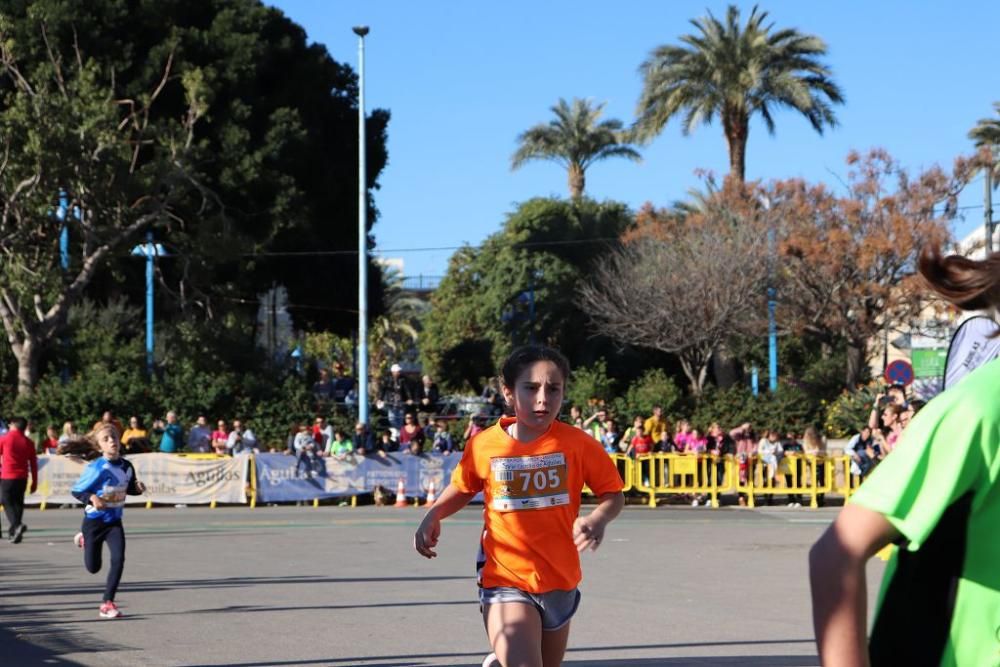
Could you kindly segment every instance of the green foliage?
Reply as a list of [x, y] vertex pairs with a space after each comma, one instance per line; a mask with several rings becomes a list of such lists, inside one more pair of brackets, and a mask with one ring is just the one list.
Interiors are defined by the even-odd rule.
[[668, 377], [662, 369], [654, 368], [649, 370], [629, 386], [624, 396], [618, 397], [613, 401], [615, 413], [625, 426], [630, 424], [633, 417], [637, 415], [650, 416], [655, 405], [661, 405], [664, 415], [675, 419], [683, 408], [683, 395], [672, 378]]
[[717, 422], [725, 428], [733, 428], [745, 422], [750, 422], [756, 425], [761, 424], [761, 415], [756, 413], [752, 393], [749, 389], [741, 385], [734, 385], [725, 389], [719, 389], [713, 385], [708, 385], [700, 396], [691, 413], [689, 420], [694, 425], [701, 429], [706, 429], [712, 422]]
[[[9, 209], [16, 232], [0, 241], [17, 260], [0, 263], [0, 291], [8, 291], [25, 321], [67, 293], [69, 304], [87, 294], [99, 301], [120, 292], [138, 304], [142, 297], [142, 263], [128, 256], [129, 247], [151, 226], [172, 255], [158, 262], [158, 316], [189, 312], [218, 321], [253, 317], [246, 305], [276, 282], [287, 286], [295, 325], [346, 333], [355, 325], [356, 263], [334, 260], [306, 267], [296, 251], [355, 249], [357, 210], [357, 77], [349, 66], [334, 61], [321, 45], [307, 43], [305, 30], [259, 0], [169, 0], [150, 2], [36, 0], [1, 3], [0, 42], [6, 67], [0, 89], [0, 134], [8, 141], [0, 198], [18, 206]], [[367, 181], [374, 190], [386, 161], [387, 110], [376, 109], [367, 120]], [[69, 215], [70, 271], [60, 272], [58, 234], [51, 213], [60, 189], [85, 213], [84, 223]], [[7, 323], [8, 334], [27, 331], [35, 350], [58, 335], [64, 312], [35, 327]], [[380, 314], [380, 284], [372, 281], [372, 316]], [[379, 213], [370, 197], [370, 225]], [[18, 182], [32, 185], [13, 194]]]
[[820, 58], [826, 54], [826, 45], [820, 38], [791, 29], [775, 29], [766, 12], [754, 7], [744, 26], [740, 24], [740, 11], [736, 5], [728, 5], [724, 21], [711, 14], [692, 21], [699, 34], [681, 36], [682, 45], [662, 45], [654, 49], [641, 67], [644, 80], [636, 127], [640, 140], [652, 140], [672, 118], [681, 117], [683, 133], [687, 134], [700, 124], [710, 124], [719, 115], [729, 144], [732, 174], [741, 181], [744, 177], [743, 157], [751, 115], [760, 114], [769, 132], [775, 132], [774, 113], [777, 108], [790, 108], [804, 115], [818, 132], [837, 123], [831, 104], [843, 103], [843, 95]]
[[[520, 204], [509, 216], [502, 230], [490, 236], [480, 248], [465, 247], [453, 254], [447, 272], [431, 300], [431, 310], [424, 318], [419, 346], [425, 370], [453, 389], [468, 389], [480, 383], [483, 377], [492, 376], [513, 345], [532, 340], [558, 346], [576, 367], [593, 360], [586, 358], [594, 343], [588, 331], [587, 318], [573, 296], [595, 260], [608, 250], [607, 239], [617, 239], [633, 221], [626, 206], [616, 203], [600, 203], [587, 199], [570, 201], [538, 198]], [[477, 363], [457, 363], [455, 349], [470, 348], [479, 352], [469, 360]], [[530, 318], [530, 296], [534, 297], [534, 319]]]
[[[233, 414], [249, 422], [263, 450], [271, 446], [284, 451], [292, 423], [310, 423], [317, 412], [314, 398], [300, 376], [287, 376], [280, 385], [264, 375], [248, 376], [240, 377], [241, 382], [251, 381], [241, 388], [243, 392], [235, 401]], [[335, 428], [344, 428], [343, 424], [335, 423]], [[346, 431], [349, 435], [354, 431], [348, 427]]]
[[692, 413], [690, 421], [699, 428], [704, 429], [714, 422], [718, 422], [724, 429], [730, 429], [748, 421], [759, 431], [773, 428], [783, 434], [789, 431], [800, 433], [807, 427], [818, 423], [820, 404], [800, 388], [782, 384], [775, 393], [762, 392], [755, 398], [749, 388], [739, 385], [722, 390], [711, 387], [701, 396]]
[[606, 359], [601, 358], [591, 365], [572, 370], [572, 376], [565, 393], [565, 399], [568, 404], [579, 406], [584, 412], [588, 414], [587, 406], [610, 405], [615, 396], [615, 380], [608, 376]]
[[[262, 444], [284, 447], [285, 436], [292, 421], [311, 420], [317, 410], [306, 379], [290, 374], [286, 368], [269, 366], [259, 355], [248, 354], [242, 341], [249, 337], [241, 328], [179, 320], [157, 330], [157, 367], [162, 370], [152, 380], [145, 375], [144, 340], [139, 312], [120, 299], [104, 305], [86, 301], [70, 309], [67, 345], [54, 348], [47, 371], [33, 393], [19, 398], [12, 409], [42, 424], [60, 424], [67, 419], [76, 422], [84, 430], [97, 421], [103, 411], [110, 410], [124, 420], [131, 415], [139, 416], [148, 427], [156, 418], [164, 418], [167, 411], [173, 410], [187, 429], [200, 414], [212, 419], [241, 419], [252, 428]], [[59, 376], [64, 367], [71, 372], [65, 385]], [[252, 367], [251, 373], [237, 370]]]
[[621, 120], [611, 119], [598, 122], [603, 112], [605, 103], [594, 105], [588, 100], [575, 98], [571, 105], [561, 98], [551, 109], [556, 118], [547, 124], [534, 126], [518, 136], [518, 148], [512, 157], [512, 169], [517, 169], [527, 161], [534, 159], [552, 160], [566, 167], [569, 173], [570, 197], [577, 198], [582, 196], [585, 185], [585, 173], [587, 168], [596, 161], [613, 157], [623, 157], [637, 162], [641, 160], [639, 153], [629, 144]]
[[[779, 381], [799, 387], [817, 401], [830, 401], [840, 394], [843, 387], [843, 377], [847, 362], [846, 346], [842, 344], [835, 346], [826, 345], [810, 336], [787, 333], [778, 338], [778, 353]], [[734, 356], [741, 361], [747, 371], [754, 366], [758, 367], [761, 386], [767, 386], [768, 353], [766, 336], [752, 337], [734, 337], [727, 343]]]
[[838, 396], [826, 404], [826, 412], [823, 424], [826, 435], [832, 438], [841, 438], [848, 437], [858, 432], [861, 427], [868, 423], [869, 415], [879, 389], [877, 385], [872, 382], [853, 391], [845, 390]]
[[301, 378], [290, 375], [277, 383], [271, 373], [237, 374], [230, 372], [200, 372], [182, 363], [177, 370], [161, 380], [148, 381], [143, 375], [141, 365], [112, 367], [95, 366], [63, 383], [52, 373], [41, 380], [33, 394], [17, 398], [14, 409], [39, 424], [60, 424], [71, 419], [85, 431], [100, 418], [104, 410], [111, 410], [124, 421], [130, 415], [139, 416], [148, 427], [154, 419], [163, 418], [169, 409], [176, 412], [186, 431], [199, 415], [206, 415], [210, 421], [219, 418], [227, 420], [240, 419], [253, 430], [262, 446], [273, 445], [283, 450], [290, 425], [295, 422], [312, 420], [315, 410], [314, 400]]
[[318, 332], [308, 332], [304, 333], [303, 348], [304, 355], [313, 361], [321, 367], [330, 368], [334, 363], [339, 362], [346, 368], [350, 368], [354, 352], [354, 343], [351, 338], [337, 335], [328, 331], [320, 331]]

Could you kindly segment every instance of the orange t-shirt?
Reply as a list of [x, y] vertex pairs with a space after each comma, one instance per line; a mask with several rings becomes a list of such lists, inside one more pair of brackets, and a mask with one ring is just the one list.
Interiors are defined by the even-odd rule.
[[600, 444], [587, 433], [556, 420], [546, 433], [529, 443], [522, 443], [510, 437], [506, 430], [516, 419], [506, 417], [468, 441], [460, 462], [453, 472], [451, 481], [458, 491], [465, 493], [483, 492], [485, 524], [481, 547], [485, 562], [480, 573], [480, 584], [484, 587], [510, 586], [532, 593], [574, 589], [581, 580], [579, 554], [573, 541], [572, 526], [579, 513], [581, 493], [584, 484], [597, 496], [622, 491], [623, 484], [617, 468]]

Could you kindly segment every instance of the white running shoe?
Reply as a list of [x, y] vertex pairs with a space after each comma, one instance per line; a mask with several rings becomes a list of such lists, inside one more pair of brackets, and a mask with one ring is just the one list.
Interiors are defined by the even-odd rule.
[[101, 618], [110, 619], [117, 618], [122, 616], [121, 612], [113, 601], [106, 601], [100, 606], [99, 614]]
[[482, 663], [482, 667], [503, 667], [497, 657], [495, 652], [491, 652], [490, 654], [485, 657]]

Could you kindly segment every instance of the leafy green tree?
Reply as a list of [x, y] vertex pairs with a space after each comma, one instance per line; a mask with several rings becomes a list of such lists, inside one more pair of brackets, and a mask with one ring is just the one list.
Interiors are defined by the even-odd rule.
[[631, 420], [638, 415], [646, 417], [652, 414], [653, 407], [658, 405], [662, 407], [665, 416], [676, 418], [680, 416], [684, 406], [682, 393], [672, 378], [667, 375], [663, 369], [651, 368], [633, 382], [622, 396], [616, 397], [612, 404], [623, 429], [631, 424]]
[[538, 198], [522, 203], [507, 219], [502, 229], [486, 239], [480, 248], [465, 247], [453, 254], [445, 277], [431, 298], [431, 311], [423, 318], [424, 330], [420, 339], [420, 351], [425, 370], [453, 388], [480, 386], [481, 378], [491, 376], [513, 345], [533, 341], [556, 345], [564, 351], [575, 366], [591, 363], [604, 352], [601, 348], [602, 339], [592, 338], [585, 314], [574, 297], [576, 286], [583, 281], [633, 220], [626, 206], [616, 203], [599, 203], [585, 198], [571, 201]]
[[[0, 319], [18, 363], [18, 394], [29, 393], [38, 381], [42, 349], [65, 325], [70, 306], [79, 301], [94, 275], [116, 250], [124, 247], [142, 231], [180, 219], [178, 212], [189, 198], [205, 199], [198, 194], [197, 179], [190, 168], [189, 150], [193, 142], [195, 125], [205, 112], [204, 88], [196, 75], [175, 76], [171, 53], [163, 59], [160, 85], [139, 97], [123, 97], [115, 87], [114, 76], [78, 51], [75, 58], [64, 62], [54, 55], [37, 62], [22, 62], [5, 20], [0, 25], [0, 76], [0, 128], [5, 158], [0, 164], [0, 253]], [[62, 188], [72, 193], [72, 203], [84, 212], [73, 224], [78, 240], [74, 261], [65, 272], [59, 268], [59, 225], [50, 217], [54, 201]], [[186, 112], [177, 120], [152, 121], [149, 110], [168, 86], [187, 100]]]
[[551, 109], [556, 118], [547, 124], [536, 125], [518, 136], [519, 147], [512, 157], [512, 169], [517, 169], [530, 160], [539, 159], [555, 161], [567, 169], [570, 197], [577, 200], [584, 195], [586, 171], [594, 162], [613, 157], [622, 157], [635, 161], [641, 161], [638, 151], [627, 142], [621, 121], [616, 119], [600, 120], [605, 104], [594, 105], [588, 100], [574, 98], [571, 105], [561, 98]]
[[[45, 81], [41, 93], [55, 89], [58, 69], [69, 94], [46, 114], [36, 114], [44, 127], [28, 128], [46, 163], [45, 181], [32, 187], [38, 249], [44, 249], [45, 272], [57, 277], [57, 224], [47, 217], [63, 188], [91, 225], [104, 226], [108, 216], [92, 208], [96, 181], [88, 180], [98, 166], [112, 172], [111, 157], [133, 167], [127, 140], [104, 149], [98, 165], [88, 164], [99, 129], [113, 128], [120, 135], [145, 131], [134, 169], [169, 185], [170, 206], [153, 224], [173, 257], [158, 263], [158, 313], [178, 319], [223, 321], [230, 315], [250, 319], [258, 295], [276, 282], [286, 285], [297, 326], [347, 332], [355, 325], [356, 263], [349, 255], [355, 248], [357, 212], [357, 79], [349, 66], [335, 62], [321, 45], [307, 44], [304, 30], [257, 0], [96, 0], [86, 3], [0, 0], [4, 45], [26, 82]], [[90, 276], [80, 291], [99, 301], [119, 292], [141, 301], [141, 263], [127, 257], [127, 250], [146, 228], [136, 229], [89, 265]], [[375, 190], [386, 159], [385, 138], [389, 112], [375, 109], [368, 118], [368, 181]], [[70, 217], [71, 275], [86, 263], [83, 246], [94, 247], [83, 224]], [[7, 66], [0, 115], [16, 114], [15, 97], [26, 95]], [[126, 195], [150, 208], [165, 195], [145, 199], [138, 181]], [[190, 136], [171, 139], [166, 128], [191, 125]], [[166, 147], [184, 153], [184, 161], [162, 160]], [[21, 115], [20, 119], [8, 118], [5, 135], [16, 138]], [[372, 280], [373, 314], [379, 313], [379, 281]], [[183, 166], [185, 178], [171, 177], [167, 169]], [[379, 215], [369, 196], [369, 226]], [[332, 253], [320, 259], [299, 254], [318, 250]], [[102, 188], [122, 190], [122, 177]], [[252, 347], [252, 331], [248, 329], [243, 347]], [[22, 181], [6, 180], [8, 194]], [[117, 125], [130, 113], [134, 122]], [[135, 212], [125, 204], [122, 216]]]
[[605, 406], [609, 405], [616, 396], [616, 380], [608, 375], [607, 363], [604, 358], [600, 358], [591, 365], [573, 369], [571, 379], [565, 390], [565, 396], [567, 404], [579, 406], [586, 411], [585, 405]]
[[997, 159], [996, 153], [1000, 148], [1000, 102], [995, 102], [993, 106], [998, 115], [998, 118], [981, 118], [969, 133], [969, 138], [973, 140], [977, 147], [988, 149], [991, 153], [988, 159], [994, 171], [994, 187], [1000, 187], [1000, 159]]
[[734, 5], [729, 5], [724, 22], [711, 15], [691, 21], [698, 33], [680, 36], [681, 45], [663, 45], [655, 48], [640, 69], [644, 80], [635, 128], [637, 138], [647, 141], [658, 135], [671, 119], [683, 113], [682, 128], [685, 135], [700, 123], [710, 124], [718, 114], [721, 119], [729, 151], [731, 176], [743, 182], [745, 175], [745, 154], [751, 116], [759, 114], [772, 135], [775, 129], [774, 112], [779, 107], [791, 108], [805, 116], [817, 132], [837, 123], [831, 104], [843, 103], [843, 95], [820, 58], [826, 54], [826, 45], [820, 38], [791, 29], [774, 30], [773, 24], [764, 24], [769, 14], [754, 7], [744, 27], [740, 25], [740, 10]]

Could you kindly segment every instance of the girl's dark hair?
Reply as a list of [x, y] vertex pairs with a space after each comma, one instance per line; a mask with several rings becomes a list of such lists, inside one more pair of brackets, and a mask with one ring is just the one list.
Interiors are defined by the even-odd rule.
[[959, 255], [942, 256], [938, 246], [927, 245], [922, 249], [918, 262], [919, 271], [931, 289], [956, 306], [964, 310], [980, 310], [992, 307], [1000, 307], [1000, 252], [992, 253], [982, 260], [975, 260]]
[[564, 383], [569, 380], [570, 372], [570, 364], [564, 355], [556, 349], [541, 345], [526, 345], [517, 348], [512, 351], [501, 367], [501, 379], [506, 387], [513, 388], [518, 377], [527, 366], [539, 361], [549, 361], [556, 365], [562, 374]]
[[891, 403], [886, 405], [884, 409], [889, 411], [893, 413], [897, 418], [906, 410], [900, 405], [895, 403]]

